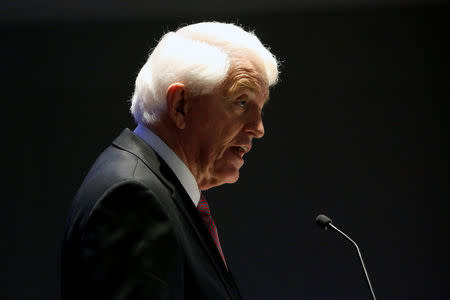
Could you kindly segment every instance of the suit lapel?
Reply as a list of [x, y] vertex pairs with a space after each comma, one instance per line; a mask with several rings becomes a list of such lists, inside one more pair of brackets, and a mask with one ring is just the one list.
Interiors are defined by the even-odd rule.
[[131, 153], [140, 158], [146, 165], [163, 183], [171, 191], [174, 202], [189, 222], [194, 229], [203, 247], [227, 289], [231, 297], [236, 294], [236, 288], [232, 278], [228, 272], [217, 248], [209, 232], [195, 206], [187, 193], [175, 175], [167, 165], [155, 152], [152, 148], [128, 129], [126, 129], [112, 142], [115, 146]]

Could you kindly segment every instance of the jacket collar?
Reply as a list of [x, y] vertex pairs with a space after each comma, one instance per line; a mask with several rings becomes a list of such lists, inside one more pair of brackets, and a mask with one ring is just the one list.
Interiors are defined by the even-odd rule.
[[186, 165], [172, 149], [155, 133], [142, 123], [139, 123], [135, 130], [134, 129], [134, 134], [138, 136], [150, 146], [164, 161], [170, 168], [177, 177], [179, 181], [183, 187], [189, 195], [195, 206], [197, 206], [200, 199], [200, 192], [195, 178], [192, 173]]
[[173, 196], [175, 189], [174, 182], [172, 177], [176, 178], [174, 174], [170, 172], [168, 167], [162, 160], [154, 150], [149, 146], [141, 139], [137, 136], [130, 130], [127, 128], [122, 131], [122, 133], [111, 143], [115, 146], [121, 149], [131, 153], [138, 157], [163, 183], [165, 185], [169, 188]]

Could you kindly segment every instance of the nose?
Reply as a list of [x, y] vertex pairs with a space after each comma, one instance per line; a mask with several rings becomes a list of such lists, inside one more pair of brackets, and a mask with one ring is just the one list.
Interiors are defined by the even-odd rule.
[[255, 138], [259, 138], [263, 137], [265, 130], [264, 132], [264, 127], [262, 119], [261, 112], [259, 111], [254, 113], [254, 116], [250, 119], [245, 128], [245, 132], [249, 134], [253, 137]]

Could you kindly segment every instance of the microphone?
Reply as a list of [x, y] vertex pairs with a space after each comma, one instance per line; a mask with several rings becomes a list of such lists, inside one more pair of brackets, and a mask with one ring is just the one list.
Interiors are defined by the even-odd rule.
[[335, 231], [339, 233], [339, 234], [343, 236], [355, 246], [358, 253], [359, 257], [365, 276], [369, 288], [373, 299], [376, 300], [376, 298], [369, 278], [363, 259], [361, 253], [357, 244], [347, 235], [339, 229], [333, 225], [331, 219], [325, 215], [321, 214], [320, 214], [316, 217], [315, 221], [318, 225], [326, 230], [330, 229]]

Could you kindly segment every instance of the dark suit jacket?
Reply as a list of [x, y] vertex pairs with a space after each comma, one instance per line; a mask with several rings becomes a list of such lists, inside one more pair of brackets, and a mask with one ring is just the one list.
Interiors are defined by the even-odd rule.
[[85, 179], [76, 196], [69, 213], [62, 249], [62, 300], [77, 299], [137, 299], [241, 299], [240, 294], [232, 276], [227, 270], [214, 243], [195, 206], [174, 174], [160, 157], [143, 141], [126, 128], [117, 139], [100, 155]]

